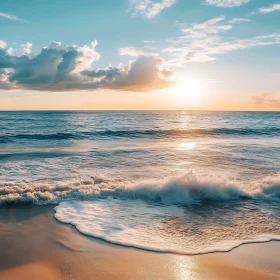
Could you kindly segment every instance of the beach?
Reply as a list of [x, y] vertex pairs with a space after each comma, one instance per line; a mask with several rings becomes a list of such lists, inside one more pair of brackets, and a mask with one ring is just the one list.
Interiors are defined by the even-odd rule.
[[105, 112], [1, 112], [0, 117], [4, 127], [9, 129], [1, 130], [0, 181], [0, 279], [69, 279], [188, 279], [201, 280], [208, 279], [280, 279], [279, 240], [280, 194], [279, 190], [280, 174], [279, 164], [280, 132], [279, 113], [242, 112]]
[[274, 242], [244, 245], [227, 253], [217, 253], [193, 256], [149, 252], [142, 250], [109, 244], [103, 241], [82, 235], [72, 226], [59, 223], [54, 218], [54, 205], [43, 206], [21, 205], [0, 207], [1, 226], [0, 241], [1, 248], [0, 253], [0, 279], [10, 280], [21, 279], [37, 280], [58, 279], [171, 279], [280, 279], [280, 262], [279, 258], [280, 242]]
[[64, 1], [2, 0], [0, 11], [1, 26], [0, 49], [0, 280], [249, 280], [280, 280], [280, 55], [280, 0], [73, 0]]

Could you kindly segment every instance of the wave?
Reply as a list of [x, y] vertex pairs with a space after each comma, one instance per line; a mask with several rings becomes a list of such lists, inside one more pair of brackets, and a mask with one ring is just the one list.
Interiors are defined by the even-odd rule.
[[157, 252], [194, 255], [216, 252], [227, 252], [244, 244], [280, 240], [280, 236], [278, 236], [280, 191], [280, 177], [267, 178], [252, 188], [246, 188], [236, 182], [232, 182], [203, 177], [193, 173], [189, 173], [179, 177], [168, 178], [164, 180], [145, 181], [133, 183], [126, 182], [120, 179], [114, 179], [103, 177], [92, 177], [86, 180], [74, 180], [55, 184], [29, 183], [0, 182], [0, 205], [11, 204], [31, 204], [40, 205], [55, 204], [55, 218], [64, 223], [72, 224], [83, 234], [119, 245]]
[[184, 130], [180, 129], [166, 130], [109, 130], [86, 132], [75, 132], [71, 133], [63, 132], [59, 133], [39, 134], [25, 134], [5, 135], [0, 137], [0, 143], [8, 143], [14, 141], [18, 139], [41, 140], [61, 140], [101, 138], [139, 138], [139, 137], [160, 139], [165, 138], [173, 138], [188, 137], [203, 137], [208, 136], [212, 137], [219, 136], [240, 136], [238, 137], [247, 136], [280, 136], [280, 127], [272, 127], [270, 128], [255, 129], [245, 128], [222, 128], [200, 129], [196, 129]]
[[0, 137], [0, 143], [8, 143], [17, 139], [34, 140], [61, 140], [66, 139], [64, 140], [70, 139], [74, 139], [78, 136], [72, 133], [52, 133], [50, 134], [21, 134], [9, 135]]
[[168, 178], [164, 180], [146, 181], [134, 183], [125, 182], [118, 179], [112, 179], [101, 177], [93, 177], [86, 180], [67, 181], [55, 184], [33, 183], [19, 182], [21, 183], [7, 182], [0, 182], [0, 204], [13, 203], [31, 203], [39, 205], [52, 204], [56, 204], [66, 200], [91, 200], [110, 197], [128, 200], [140, 200], [168, 205], [189, 205], [198, 204], [204, 201], [222, 201], [252, 199], [280, 202], [280, 178], [268, 179], [262, 181], [254, 191], [248, 191], [236, 182], [229, 182], [220, 180], [205, 178], [192, 173], [189, 173], [180, 177]]
[[73, 154], [71, 152], [61, 151], [31, 151], [29, 152], [21, 152], [23, 153], [17, 152], [0, 154], [0, 161], [9, 160], [21, 160], [39, 158], [39, 159], [46, 158], [52, 158], [63, 157], [68, 156]]

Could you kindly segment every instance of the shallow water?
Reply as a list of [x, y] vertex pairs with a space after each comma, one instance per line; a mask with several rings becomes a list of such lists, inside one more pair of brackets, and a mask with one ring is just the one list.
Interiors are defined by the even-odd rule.
[[229, 250], [242, 243], [278, 239], [280, 229], [279, 225], [280, 203], [280, 113], [269, 112], [109, 112], [0, 112], [0, 204], [11, 203], [58, 204], [55, 217], [62, 222], [73, 223], [80, 232], [107, 240], [111, 242], [157, 251], [169, 251], [190, 254]]

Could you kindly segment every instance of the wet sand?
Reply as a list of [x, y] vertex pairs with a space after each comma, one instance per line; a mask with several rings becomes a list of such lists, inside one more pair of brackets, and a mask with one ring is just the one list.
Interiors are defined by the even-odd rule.
[[155, 253], [109, 244], [100, 240], [83, 236], [72, 226], [59, 223], [53, 218], [54, 206], [4, 206], [0, 207], [0, 279], [11, 280], [20, 279], [37, 280], [76, 279], [80, 280], [99, 279], [186, 279], [202, 280], [213, 279], [280, 279], [280, 242], [272, 242], [261, 244], [254, 244], [244, 245], [228, 253], [217, 253], [198, 256], [187, 256]]

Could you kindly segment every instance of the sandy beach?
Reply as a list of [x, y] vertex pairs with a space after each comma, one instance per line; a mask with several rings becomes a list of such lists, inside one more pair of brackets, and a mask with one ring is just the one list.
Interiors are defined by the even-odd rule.
[[0, 279], [34, 279], [38, 280], [55, 279], [166, 279], [280, 279], [280, 262], [279, 258], [280, 242], [244, 245], [228, 253], [219, 253], [196, 256], [188, 256], [156, 253], [113, 245], [96, 239], [86, 237], [80, 234], [74, 227], [57, 222], [53, 217], [54, 211], [52, 205], [44, 207], [26, 206], [9, 206], [0, 208], [1, 224], [0, 249]]

